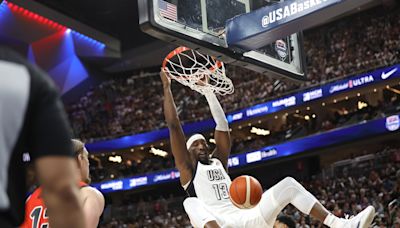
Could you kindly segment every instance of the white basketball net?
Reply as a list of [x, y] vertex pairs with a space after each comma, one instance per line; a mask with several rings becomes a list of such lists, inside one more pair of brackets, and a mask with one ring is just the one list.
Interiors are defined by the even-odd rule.
[[216, 94], [225, 95], [234, 93], [234, 89], [232, 81], [226, 76], [224, 64], [220, 61], [210, 56], [202, 54], [194, 50], [188, 48], [184, 48], [184, 51], [175, 51], [180, 48], [174, 50], [174, 58], [164, 59], [167, 63], [164, 69], [169, 76], [171, 78], [188, 87], [204, 95], [211, 92]]

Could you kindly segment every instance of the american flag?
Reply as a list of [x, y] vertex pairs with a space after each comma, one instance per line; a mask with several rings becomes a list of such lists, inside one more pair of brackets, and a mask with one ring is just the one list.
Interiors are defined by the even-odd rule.
[[168, 3], [168, 2], [161, 0], [159, 0], [159, 11], [161, 16], [168, 19], [175, 21], [177, 21], [177, 9], [176, 5]]

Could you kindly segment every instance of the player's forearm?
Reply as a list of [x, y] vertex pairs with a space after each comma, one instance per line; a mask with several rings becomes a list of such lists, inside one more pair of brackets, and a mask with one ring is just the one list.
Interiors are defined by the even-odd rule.
[[47, 204], [50, 226], [53, 228], [62, 228], [73, 227], [82, 228], [86, 227], [85, 220], [82, 208], [81, 201], [79, 196], [77, 187], [71, 186], [65, 186], [64, 189], [56, 190], [52, 190], [46, 191], [44, 188], [44, 195], [46, 206]]
[[176, 110], [176, 106], [174, 101], [170, 87], [165, 87], [163, 88], [164, 92], [164, 113], [165, 119], [168, 125], [168, 127], [178, 127], [180, 124], [179, 118]]
[[74, 227], [81, 228], [85, 227], [85, 223], [81, 198], [79, 194], [79, 189], [77, 184], [79, 178], [76, 172], [76, 161], [72, 158], [60, 156], [47, 156], [36, 159], [35, 163], [36, 173], [37, 173], [39, 182], [42, 188], [42, 196], [46, 205], [50, 224], [50, 227], [55, 228]]
[[210, 94], [206, 94], [205, 96], [209, 105], [210, 109], [211, 112], [215, 122], [216, 122], [216, 130], [221, 131], [229, 131], [229, 127], [228, 122], [225, 116], [225, 114], [215, 94], [211, 93]]

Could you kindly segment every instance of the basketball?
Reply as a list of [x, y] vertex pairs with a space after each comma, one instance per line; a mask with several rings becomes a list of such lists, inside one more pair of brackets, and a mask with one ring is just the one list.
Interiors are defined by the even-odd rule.
[[258, 204], [261, 198], [263, 191], [261, 185], [258, 180], [253, 177], [247, 175], [243, 175], [234, 179], [231, 184], [229, 191], [230, 191], [230, 198], [233, 204], [237, 207], [243, 209], [248, 209], [252, 208]]

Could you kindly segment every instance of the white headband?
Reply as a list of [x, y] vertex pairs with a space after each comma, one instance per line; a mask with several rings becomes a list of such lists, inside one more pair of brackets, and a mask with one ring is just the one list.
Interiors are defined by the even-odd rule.
[[199, 134], [195, 134], [193, 135], [188, 139], [186, 145], [188, 150], [192, 144], [196, 141], [198, 140], [202, 140], [206, 141], [205, 137], [203, 135]]

